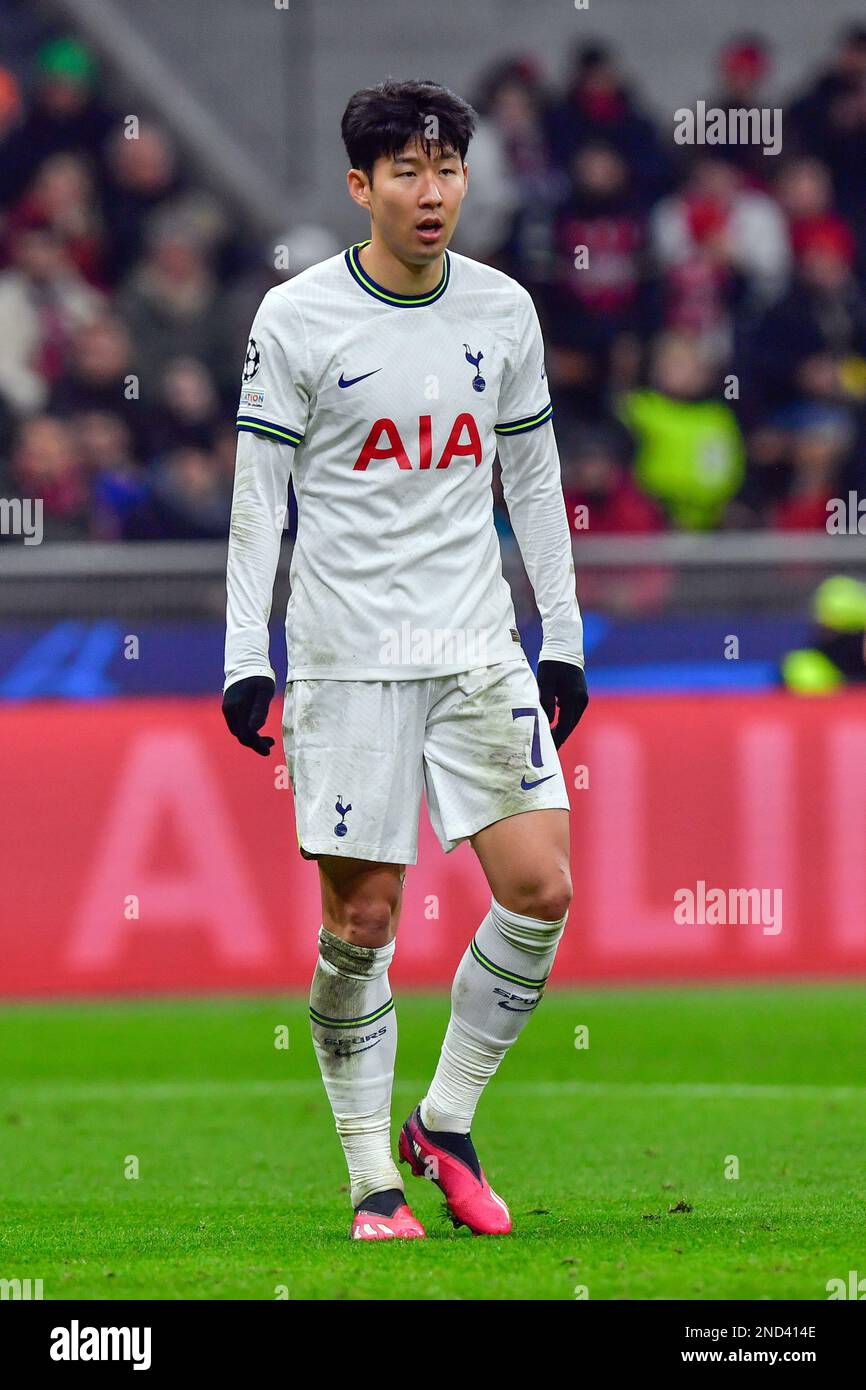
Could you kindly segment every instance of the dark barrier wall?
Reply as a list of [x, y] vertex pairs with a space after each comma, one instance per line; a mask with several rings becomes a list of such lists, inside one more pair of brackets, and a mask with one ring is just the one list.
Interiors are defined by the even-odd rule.
[[[299, 857], [285, 769], [242, 749], [228, 736], [214, 697], [83, 702], [46, 701], [0, 709], [0, 776], [4, 806], [0, 856], [0, 993], [7, 997], [307, 988], [320, 915], [317, 868]], [[848, 693], [825, 700], [800, 701], [782, 695], [614, 697], [597, 700], [562, 754], [572, 802], [573, 905], [554, 975], [555, 983], [866, 974], [866, 696]], [[469, 845], [443, 856], [422, 808], [419, 863], [409, 870], [393, 980], [407, 984], [447, 986], [465, 945], [488, 906], [489, 890]], [[279, 737], [279, 715], [273, 706], [270, 732]]]

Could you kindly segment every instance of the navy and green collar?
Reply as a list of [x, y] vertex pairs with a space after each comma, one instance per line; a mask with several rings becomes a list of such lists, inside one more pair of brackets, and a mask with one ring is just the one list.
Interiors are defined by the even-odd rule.
[[369, 294], [382, 302], [399, 307], [420, 307], [432, 304], [444, 294], [450, 280], [451, 264], [449, 253], [445, 250], [442, 276], [437, 286], [432, 290], [422, 295], [401, 295], [388, 290], [373, 280], [364, 269], [360, 262], [359, 251], [371, 243], [369, 238], [352, 246], [345, 251], [345, 259], [348, 270], [358, 284]]

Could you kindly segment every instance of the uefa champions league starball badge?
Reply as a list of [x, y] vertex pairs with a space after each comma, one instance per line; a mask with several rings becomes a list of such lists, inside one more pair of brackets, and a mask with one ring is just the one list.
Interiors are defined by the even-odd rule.
[[261, 362], [261, 355], [256, 341], [250, 337], [245, 357], [243, 372], [243, 382], [248, 383], [255, 377], [259, 369]]

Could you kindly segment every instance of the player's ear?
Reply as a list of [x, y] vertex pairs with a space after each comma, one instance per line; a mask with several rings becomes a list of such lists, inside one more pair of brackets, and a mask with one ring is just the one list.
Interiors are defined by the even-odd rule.
[[350, 169], [347, 173], [347, 188], [352, 199], [366, 210], [370, 212], [369, 187], [368, 181], [362, 170]]

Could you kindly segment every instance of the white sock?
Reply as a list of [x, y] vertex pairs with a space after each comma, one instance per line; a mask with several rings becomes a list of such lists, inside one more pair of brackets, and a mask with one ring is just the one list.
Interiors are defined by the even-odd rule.
[[491, 907], [461, 961], [453, 982], [451, 1015], [434, 1078], [421, 1105], [421, 1121], [429, 1129], [468, 1134], [480, 1095], [542, 996], [569, 913], [552, 923], [510, 912], [491, 897]]
[[395, 942], [376, 948], [347, 943], [321, 925], [319, 933], [319, 957], [311, 986], [310, 1013], [313, 1042], [349, 1170], [353, 1208], [373, 1193], [394, 1188], [403, 1190], [403, 1181], [392, 1158], [390, 1133], [391, 1097], [397, 1040], [396, 1020], [387, 971], [395, 950]]

